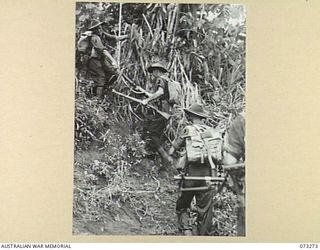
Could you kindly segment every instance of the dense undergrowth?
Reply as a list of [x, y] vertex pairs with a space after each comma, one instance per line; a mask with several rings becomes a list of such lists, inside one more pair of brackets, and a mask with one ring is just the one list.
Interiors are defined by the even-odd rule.
[[[178, 235], [175, 212], [175, 202], [178, 196], [177, 184], [172, 178], [178, 172], [172, 167], [163, 165], [160, 158], [156, 156], [151, 159], [146, 155], [145, 142], [142, 138], [138, 128], [136, 128], [116, 119], [111, 103], [106, 99], [100, 102], [97, 98], [89, 98], [84, 94], [78, 96], [76, 100], [76, 119], [79, 125], [75, 137], [76, 143], [74, 174], [74, 205], [73, 209], [74, 219], [74, 234], [131, 234]], [[235, 235], [236, 213], [237, 205], [235, 195], [225, 189], [213, 198], [215, 202], [212, 235]]]

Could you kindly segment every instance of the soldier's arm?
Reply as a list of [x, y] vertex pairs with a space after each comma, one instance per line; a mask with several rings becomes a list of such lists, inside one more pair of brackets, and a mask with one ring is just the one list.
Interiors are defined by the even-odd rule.
[[153, 94], [147, 91], [141, 87], [140, 86], [136, 86], [135, 89], [138, 91], [144, 92], [143, 93], [147, 96], [149, 97]]
[[104, 58], [108, 60], [111, 64], [111, 65], [116, 66], [117, 64], [116, 60], [112, 57], [112, 55], [108, 52], [106, 48], [103, 44], [100, 37], [96, 35], [93, 35], [91, 38], [91, 42], [94, 48], [98, 50], [99, 53], [103, 55]]
[[223, 154], [223, 164], [225, 165], [229, 165], [236, 164], [238, 161], [234, 156], [226, 151], [224, 151]]
[[171, 149], [170, 147], [168, 154], [169, 152], [169, 155], [172, 155], [175, 151], [180, 149], [180, 148], [184, 146], [185, 140], [186, 136], [187, 138], [188, 133], [188, 129], [186, 128], [185, 128], [182, 134], [178, 136], [177, 137], [172, 143]]
[[116, 61], [109, 52], [105, 49], [103, 49], [102, 53], [105, 59], [106, 59], [110, 62], [112, 66], [116, 67], [117, 63]]
[[152, 95], [148, 95], [148, 98], [144, 100], [143, 99], [143, 104], [145, 105], [149, 103], [151, 101], [159, 98], [164, 95], [166, 86], [166, 82], [162, 79], [159, 79], [158, 77], [157, 82], [157, 90], [156, 92], [151, 94]]
[[233, 164], [237, 162], [240, 158], [244, 158], [245, 150], [245, 120], [243, 116], [240, 115], [234, 119], [230, 127], [225, 141], [224, 148], [225, 164]]
[[149, 92], [149, 94], [148, 98], [144, 99], [142, 102], [143, 105], [147, 105], [150, 101], [157, 99], [163, 95], [164, 93], [164, 89], [162, 87], [158, 87], [157, 91], [155, 93], [151, 94]]
[[107, 38], [112, 39], [118, 41], [122, 41], [128, 38], [128, 35], [124, 35], [120, 36], [112, 35], [108, 33], [107, 33], [104, 31], [102, 31], [104, 35], [106, 35]]
[[105, 49], [106, 49], [102, 42], [101, 38], [97, 35], [95, 34], [91, 36], [91, 40], [92, 46], [100, 52], [101, 52]]
[[81, 36], [77, 42], [77, 48], [79, 52], [84, 53], [85, 53], [89, 46], [89, 40], [92, 35], [92, 32], [91, 31], [87, 31], [83, 33], [82, 32]]

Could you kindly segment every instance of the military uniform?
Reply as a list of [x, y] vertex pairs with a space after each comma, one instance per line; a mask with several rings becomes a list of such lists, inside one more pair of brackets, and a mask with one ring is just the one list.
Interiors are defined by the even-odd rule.
[[[95, 35], [94, 34], [91, 38], [91, 42], [93, 47], [89, 61], [88, 66], [89, 71], [92, 76], [93, 80], [96, 82], [98, 87], [103, 87], [112, 85], [116, 79], [116, 68], [117, 68], [115, 63], [116, 62], [111, 59], [112, 57], [105, 49], [99, 36]], [[104, 54], [103, 56], [103, 50], [105, 50], [104, 53], [108, 53], [109, 55], [107, 58]]]
[[238, 161], [242, 159], [245, 160], [245, 139], [244, 141], [245, 135], [245, 115], [244, 113], [240, 113], [233, 121], [228, 131], [228, 133], [225, 141], [224, 150], [228, 153], [234, 156]]
[[89, 55], [89, 59], [87, 65], [88, 71], [91, 77], [95, 84], [94, 89], [95, 94], [101, 97], [103, 96], [105, 88], [113, 84], [117, 77], [117, 69], [116, 62], [103, 44], [101, 39], [98, 34], [95, 34], [94, 29], [97, 28], [99, 24], [97, 24], [90, 28], [88, 32], [83, 33], [79, 40], [77, 44], [78, 51], [85, 54]]
[[[152, 142], [149, 146], [154, 149], [155, 149], [162, 145], [163, 143], [164, 131], [166, 127], [167, 121], [165, 118], [153, 110], [151, 108], [148, 112], [147, 117], [145, 124], [145, 128]], [[164, 80], [160, 78], [156, 79], [156, 84], [152, 87], [151, 91], [154, 92], [161, 87], [164, 91], [164, 93], [157, 101], [153, 102], [153, 106], [154, 105], [160, 110], [169, 113], [170, 111], [170, 105], [168, 102], [168, 88], [167, 84], [169, 84]]]
[[[147, 146], [151, 149], [157, 151], [161, 156], [165, 160], [170, 162], [171, 158], [168, 154], [163, 147], [164, 141], [164, 131], [167, 124], [167, 120], [162, 116], [158, 113], [151, 109], [149, 109], [146, 118], [144, 125], [145, 132], [144, 135], [150, 139], [150, 140]], [[159, 75], [155, 75], [150, 90], [149, 97], [153, 95], [162, 88], [163, 94], [160, 96], [151, 100], [153, 105], [163, 112], [170, 113], [171, 106], [169, 103], [169, 97], [168, 82], [163, 78]], [[152, 63], [148, 68], [148, 72], [151, 73], [156, 69], [160, 70], [163, 74], [167, 72], [167, 69], [160, 63]]]
[[[176, 212], [178, 219], [178, 229], [186, 235], [189, 235], [185, 232], [190, 232], [192, 229], [192, 225], [190, 219], [190, 208], [193, 197], [195, 197], [196, 201], [197, 223], [197, 231], [198, 235], [210, 235], [212, 225], [213, 213], [213, 190], [208, 189], [203, 191], [182, 191], [180, 194], [176, 203]], [[203, 163], [199, 162], [187, 162], [183, 170], [185, 176], [212, 176], [212, 172], [210, 164], [207, 158]], [[185, 139], [188, 137], [189, 133], [188, 126], [186, 126], [183, 133], [175, 141], [173, 146], [177, 150], [185, 147], [186, 141]], [[201, 187], [206, 186], [206, 182], [201, 180], [202, 181], [198, 181], [190, 180], [186, 181], [182, 180], [179, 185], [182, 188], [186, 188]], [[194, 103], [190, 109], [184, 110], [190, 113], [204, 118], [208, 117], [200, 105]], [[184, 158], [184, 155], [180, 156]]]
[[[226, 136], [224, 148], [225, 152], [231, 155], [235, 158], [238, 163], [245, 160], [245, 113], [240, 113], [233, 121]], [[229, 172], [232, 182], [231, 186], [234, 191], [237, 195], [239, 207], [237, 216], [238, 218], [238, 223], [237, 228], [238, 236], [245, 236], [245, 169], [235, 170], [236, 171]]]

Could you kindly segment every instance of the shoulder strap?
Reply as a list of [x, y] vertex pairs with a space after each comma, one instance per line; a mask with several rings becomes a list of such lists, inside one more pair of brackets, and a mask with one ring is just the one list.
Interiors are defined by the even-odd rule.
[[199, 132], [200, 136], [201, 139], [206, 149], [207, 150], [209, 163], [212, 169], [216, 169], [216, 167], [212, 159], [212, 153], [205, 140], [201, 137], [201, 133], [202, 133], [200, 130], [201, 127], [205, 127], [206, 129], [209, 128], [209, 127], [205, 125], [201, 125], [193, 124], [193, 125], [198, 132]]

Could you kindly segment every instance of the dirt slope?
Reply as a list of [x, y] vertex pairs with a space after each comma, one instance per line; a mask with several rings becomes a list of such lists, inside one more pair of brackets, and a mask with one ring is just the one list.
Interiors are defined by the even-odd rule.
[[[164, 170], [160, 164], [156, 164], [153, 160], [146, 159], [138, 165], [130, 169], [130, 173], [126, 174], [125, 179], [118, 188], [123, 190], [118, 190], [105, 179], [102, 177], [95, 179], [93, 171], [90, 171], [94, 165], [93, 155], [96, 160], [100, 156], [95, 153], [84, 153], [76, 155], [76, 163], [74, 173], [75, 197], [74, 218], [73, 233], [85, 235], [91, 234], [100, 235], [104, 234], [111, 235], [173, 235], [177, 233], [175, 210], [175, 201], [177, 197], [176, 184], [171, 178], [174, 174], [174, 171], [168, 169]], [[87, 183], [84, 182], [90, 178], [95, 180], [91, 184], [90, 189], [82, 190], [80, 186], [87, 187]], [[112, 189], [113, 195], [108, 192], [108, 185]], [[100, 189], [102, 195], [98, 195]]]

